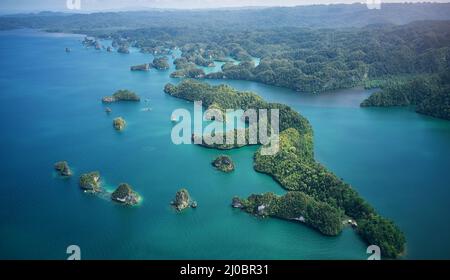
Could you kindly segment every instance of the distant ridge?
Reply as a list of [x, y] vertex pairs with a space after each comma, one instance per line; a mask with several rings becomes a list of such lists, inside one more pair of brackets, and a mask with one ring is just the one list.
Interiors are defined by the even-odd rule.
[[53, 29], [57, 28], [63, 31], [78, 29], [78, 30], [125, 29], [131, 29], [155, 27], [199, 27], [212, 26], [216, 28], [253, 29], [287, 27], [339, 28], [354, 27], [362, 27], [372, 24], [391, 24], [400, 25], [409, 23], [413, 21], [430, 20], [450, 20], [450, 3], [425, 3], [403, 4], [387, 3], [382, 5], [380, 10], [370, 9], [364, 4], [342, 4], [281, 7], [228, 9], [192, 10], [168, 10], [162, 9], [145, 11], [111, 12], [102, 12], [87, 14], [74, 14], [47, 12], [5, 16], [0, 17], [0, 29], [30, 28]]

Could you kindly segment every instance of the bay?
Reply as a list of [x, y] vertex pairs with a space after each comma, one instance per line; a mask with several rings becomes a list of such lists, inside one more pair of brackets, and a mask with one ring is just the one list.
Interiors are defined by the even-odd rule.
[[[72, 244], [80, 246], [82, 259], [365, 259], [367, 246], [352, 229], [346, 229], [338, 237], [326, 237], [301, 224], [275, 219], [259, 219], [230, 207], [232, 197], [271, 191], [281, 194], [285, 191], [269, 177], [253, 170], [252, 159], [256, 146], [222, 152], [191, 145], [173, 145], [170, 138], [172, 111], [179, 108], [193, 109], [192, 104], [163, 94], [165, 83], [180, 81], [169, 77], [171, 71], [130, 72], [129, 66], [150, 62], [153, 56], [135, 51], [128, 55], [83, 48], [81, 36], [21, 30], [0, 32], [0, 115], [2, 126], [0, 141], [1, 166], [0, 203], [0, 259], [66, 259], [66, 247]], [[241, 90], [255, 91], [267, 100], [290, 105], [310, 120], [314, 128], [316, 159], [351, 184], [382, 214], [394, 220], [407, 235], [407, 259], [450, 258], [450, 226], [446, 218], [450, 212], [450, 173], [450, 123], [417, 114], [410, 108], [360, 108], [359, 103], [371, 92], [356, 88], [317, 95], [308, 95], [247, 81], [208, 81], [213, 84], [226, 83]], [[139, 207], [129, 208], [81, 192], [78, 186], [78, 175], [94, 170], [100, 171], [107, 188], [112, 189], [122, 182], [128, 183], [145, 198]], [[137, 104], [111, 104], [112, 115], [105, 114], [100, 98], [122, 88], [133, 90], [150, 102]], [[177, 190], [183, 187], [187, 188], [200, 207], [176, 214], [169, 204]], [[236, 171], [227, 175], [211, 168], [211, 161], [221, 153], [231, 155], [236, 164]], [[60, 179], [53, 171], [53, 163], [60, 160], [68, 160], [76, 175], [69, 179]], [[129, 125], [121, 134], [113, 130], [112, 119], [117, 116], [123, 116]], [[65, 47], [71, 48], [72, 52], [66, 54]], [[151, 107], [151, 111], [141, 111], [146, 107]]]

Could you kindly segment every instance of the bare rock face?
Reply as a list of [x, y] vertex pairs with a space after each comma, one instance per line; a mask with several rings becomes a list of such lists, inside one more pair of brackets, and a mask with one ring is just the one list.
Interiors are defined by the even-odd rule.
[[198, 203], [195, 201], [193, 201], [190, 206], [191, 208], [196, 209], [198, 207]]
[[237, 197], [233, 197], [232, 202], [232, 207], [235, 208], [243, 208], [243, 206], [240, 199]]
[[114, 98], [115, 97], [110, 96], [106, 96], [102, 98], [102, 102], [105, 103], [112, 103], [116, 101]]
[[177, 209], [175, 210], [181, 211], [186, 208], [190, 207], [190, 201], [191, 201], [189, 193], [186, 189], [180, 189], [176, 194], [175, 199], [176, 200], [172, 201], [172, 205]]
[[113, 120], [113, 126], [116, 130], [120, 131], [124, 129], [126, 125], [126, 122], [122, 117], [118, 117]]

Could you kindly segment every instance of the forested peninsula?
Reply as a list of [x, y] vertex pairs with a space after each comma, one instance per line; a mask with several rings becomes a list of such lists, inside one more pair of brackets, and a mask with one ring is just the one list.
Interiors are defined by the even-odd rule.
[[211, 86], [200, 81], [185, 79], [178, 85], [169, 84], [165, 85], [165, 92], [172, 96], [185, 99], [190, 101], [201, 100], [206, 108], [214, 104], [223, 108], [230, 108], [246, 110], [250, 108], [259, 109], [279, 108], [280, 112], [280, 149], [278, 153], [272, 156], [262, 155], [259, 148], [254, 157], [254, 167], [256, 171], [267, 174], [273, 178], [287, 191], [285, 195], [279, 196], [272, 193], [258, 194], [253, 194], [246, 198], [240, 198], [238, 203], [233, 203], [247, 212], [261, 216], [270, 216], [302, 222], [324, 234], [332, 236], [337, 235], [342, 231], [345, 223], [349, 218], [356, 221], [357, 231], [368, 244], [375, 244], [379, 246], [384, 257], [394, 258], [400, 256], [405, 250], [405, 237], [399, 228], [390, 220], [379, 215], [351, 186], [340, 179], [314, 159], [313, 142], [313, 130], [307, 119], [302, 116], [288, 106], [275, 103], [268, 103], [254, 93], [248, 92], [240, 92], [227, 85]]
[[387, 82], [381, 86], [381, 90], [373, 94], [361, 103], [361, 107], [380, 107], [403, 106], [415, 106], [416, 112], [442, 119], [450, 120], [450, 69], [447, 69], [436, 75], [424, 76], [420, 76], [410, 80], [395, 80]]

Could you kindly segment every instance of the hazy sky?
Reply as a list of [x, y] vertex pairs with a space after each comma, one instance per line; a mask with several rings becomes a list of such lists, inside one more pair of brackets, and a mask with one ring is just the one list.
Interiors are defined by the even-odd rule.
[[[81, 1], [81, 11], [99, 11], [116, 10], [120, 9], [125, 10], [144, 8], [172, 8], [187, 9], [228, 7], [251, 6], [289, 6], [313, 4], [344, 3], [363, 2], [365, 0], [69, 0], [72, 1]], [[0, 0], [0, 12], [5, 13], [13, 11], [40, 11], [44, 10], [63, 11], [69, 11], [66, 4], [67, 0]], [[404, 2], [404, 0], [390, 0], [386, 1], [380, 0], [383, 2]], [[431, 2], [449, 2], [450, 0], [434, 0]], [[424, 2], [424, 0], [411, 0], [407, 2]]]

